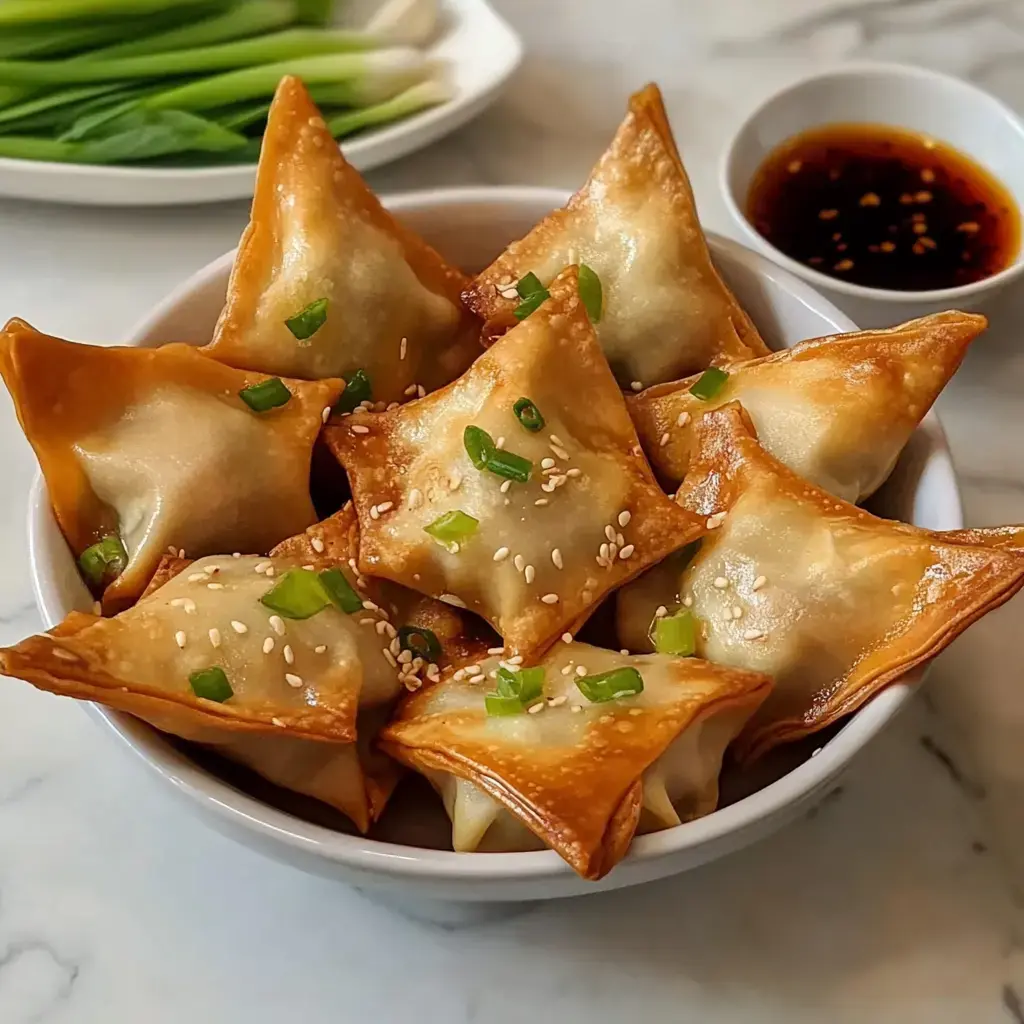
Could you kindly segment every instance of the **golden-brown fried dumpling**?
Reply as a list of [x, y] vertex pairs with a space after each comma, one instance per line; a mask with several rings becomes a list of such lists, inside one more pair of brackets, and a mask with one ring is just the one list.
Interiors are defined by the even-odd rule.
[[952, 311], [935, 314], [890, 329], [837, 335], [804, 342], [790, 349], [734, 366], [725, 380], [697, 377], [658, 386], [627, 400], [641, 441], [659, 478], [674, 488], [685, 477], [698, 418], [708, 410], [739, 400], [752, 420], [762, 446], [801, 477], [846, 500], [857, 503], [875, 491], [888, 476], [908, 438], [960, 364], [969, 343], [987, 326], [984, 316]]
[[270, 112], [262, 146], [250, 224], [242, 237], [229, 285], [226, 305], [207, 353], [232, 366], [301, 378], [349, 377], [359, 369], [369, 378], [374, 401], [401, 401], [409, 388], [432, 390], [450, 381], [467, 367], [478, 350], [476, 321], [461, 305], [459, 296], [466, 279], [423, 241], [388, 215], [356, 170], [346, 162], [301, 81], [287, 76], [281, 81]]
[[700, 534], [704, 523], [669, 501], [655, 482], [638, 443], [623, 400], [603, 356], [577, 292], [575, 267], [553, 283], [551, 299], [486, 352], [457, 382], [423, 399], [382, 414], [356, 414], [326, 428], [326, 440], [348, 472], [361, 527], [359, 567], [366, 575], [382, 576], [482, 615], [504, 638], [511, 652], [531, 657], [586, 618], [604, 594]]
[[372, 606], [367, 610], [350, 569], [335, 566], [327, 578], [285, 558], [215, 556], [195, 561], [173, 576], [181, 562], [164, 565], [159, 578], [169, 580], [116, 617], [107, 619], [74, 613], [52, 633], [33, 637], [0, 653], [0, 671], [57, 694], [95, 701], [132, 714], [171, 734], [213, 747], [282, 786], [311, 795], [343, 810], [364, 831], [394, 780], [367, 778], [363, 765], [371, 760], [355, 746], [366, 716], [381, 716], [401, 689], [396, 663], [377, 625], [385, 618]]
[[406, 700], [380, 736], [383, 750], [424, 774], [440, 792], [453, 823], [453, 844], [456, 850], [512, 851], [551, 845], [582, 877], [601, 878], [624, 856], [638, 826], [655, 831], [710, 812], [716, 807], [722, 752], [769, 692], [771, 682], [763, 675], [725, 668], [702, 661], [657, 654], [635, 657], [578, 643], [559, 643], [537, 668], [525, 670], [494, 657], [458, 670]]
[[261, 552], [316, 521], [309, 491], [309, 460], [326, 409], [336, 401], [343, 382], [275, 381], [278, 406], [257, 412], [239, 394], [267, 381], [266, 376], [228, 368], [183, 344], [152, 349], [98, 347], [64, 341], [41, 334], [19, 320], [12, 320], [0, 336], [0, 368], [23, 428], [38, 457], [58, 523], [76, 557], [104, 537], [120, 538], [122, 570], [104, 592], [104, 607], [114, 611], [140, 594], [168, 546], [196, 555], [238, 550]]
[[737, 741], [746, 757], [815, 731], [856, 709], [877, 691], [938, 653], [971, 623], [1012, 596], [1024, 582], [1024, 557], [990, 547], [950, 542], [945, 535], [878, 518], [822, 492], [795, 475], [760, 447], [739, 406], [734, 404], [705, 414], [698, 426], [697, 447], [678, 500], [707, 519], [710, 529], [687, 564], [681, 556], [653, 569], [618, 594], [619, 641], [631, 650], [651, 650], [648, 631], [657, 615], [690, 613], [698, 622], [697, 653], [717, 663], [764, 672], [775, 679], [775, 689]]
[[603, 289], [603, 310], [596, 332], [620, 385], [627, 387], [636, 381], [646, 386], [678, 378], [710, 366], [764, 355], [768, 351], [753, 325], [714, 268], [697, 215], [692, 190], [673, 139], [658, 87], [651, 85], [631, 98], [629, 112], [611, 145], [595, 167], [588, 182], [563, 209], [549, 215], [477, 277], [462, 297], [475, 312], [486, 318], [506, 319], [520, 301], [515, 284], [531, 272], [546, 286], [566, 265], [584, 263], [597, 273]]

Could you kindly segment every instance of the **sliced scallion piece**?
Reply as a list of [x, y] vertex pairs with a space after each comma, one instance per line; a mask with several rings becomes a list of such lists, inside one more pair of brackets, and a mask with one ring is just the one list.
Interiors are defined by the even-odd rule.
[[343, 376], [346, 386], [334, 408], [336, 413], [352, 413], [362, 402], [372, 400], [372, 388], [371, 381], [365, 370], [361, 368]]
[[313, 301], [293, 316], [285, 320], [285, 324], [296, 339], [300, 341], [308, 340], [322, 327], [327, 318], [328, 298], [322, 298]]
[[550, 294], [533, 272], [529, 272], [516, 284], [516, 290], [522, 300], [514, 311], [514, 316], [520, 320], [524, 319], [532, 313], [545, 301], [549, 298]]
[[513, 670], [500, 665], [497, 672], [496, 692], [485, 695], [485, 707], [489, 715], [508, 715], [522, 713], [532, 704], [543, 697], [545, 673], [542, 667]]
[[694, 655], [696, 651], [697, 627], [696, 620], [690, 611], [684, 608], [671, 615], [658, 617], [652, 621], [649, 637], [658, 653], [687, 657]]
[[488, 432], [474, 425], [468, 425], [464, 431], [464, 447], [475, 468], [482, 470], [486, 468], [489, 458], [495, 453], [496, 449], [494, 442]]
[[713, 367], [704, 371], [701, 376], [690, 389], [690, 394], [704, 401], [709, 401], [717, 396], [728, 379], [729, 375], [726, 371]]
[[523, 484], [528, 481], [532, 472], [533, 464], [529, 459], [508, 451], [496, 449], [490, 456], [485, 464], [487, 470], [497, 475]]
[[505, 696], [496, 692], [484, 695], [485, 709], [488, 716], [502, 716], [517, 715], [523, 713], [524, 707], [517, 696]]
[[591, 322], [595, 324], [600, 321], [603, 308], [603, 290], [599, 276], [588, 265], [581, 263], [578, 270], [578, 285], [580, 296]]
[[522, 397], [514, 403], [513, 410], [516, 417], [524, 428], [531, 432], [539, 432], [545, 425], [545, 420], [535, 403], [530, 398]]
[[607, 672], [576, 678], [576, 686], [591, 703], [600, 703], [623, 697], [634, 696], [643, 691], [643, 681], [639, 672], [634, 667], [622, 667]]
[[198, 697], [220, 703], [224, 702], [233, 696], [233, 690], [222, 668], [216, 666], [190, 673], [189, 682], [193, 692]]
[[257, 384], [245, 388], [239, 391], [239, 396], [249, 408], [256, 412], [265, 412], [284, 405], [292, 398], [291, 393], [279, 378], [274, 377]]
[[435, 633], [427, 628], [412, 626], [405, 626], [398, 629], [398, 636], [401, 648], [407, 650], [429, 662], [436, 663], [442, 653], [442, 647]]
[[358, 593], [352, 586], [341, 570], [337, 568], [333, 568], [319, 572], [319, 581], [331, 603], [347, 614], [352, 614], [362, 609], [363, 605], [362, 599]]
[[308, 618], [318, 613], [332, 603], [328, 592], [315, 571], [304, 569], [294, 569], [289, 571], [260, 599], [262, 604], [286, 618], [299, 620]]
[[424, 530], [451, 553], [456, 553], [460, 545], [475, 534], [480, 521], [460, 510], [452, 510], [442, 515], [426, 526]]
[[88, 584], [95, 589], [104, 587], [118, 577], [128, 565], [128, 554], [119, 536], [112, 534], [103, 538], [83, 551], [78, 560], [79, 567]]
[[549, 296], [547, 292], [541, 292], [535, 293], [528, 298], [521, 301], [512, 312], [517, 320], [524, 320], [537, 310]]

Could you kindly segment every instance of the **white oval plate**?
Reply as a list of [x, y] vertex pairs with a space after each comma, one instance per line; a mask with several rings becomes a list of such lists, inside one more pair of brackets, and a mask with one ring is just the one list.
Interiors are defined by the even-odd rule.
[[[418, 150], [468, 122], [492, 102], [521, 61], [522, 44], [509, 25], [492, 10], [486, 0], [441, 0], [441, 24], [438, 37], [426, 54], [443, 62], [454, 94], [451, 100], [392, 124], [367, 131], [342, 144], [346, 158], [360, 171], [367, 171]], [[255, 176], [255, 164], [201, 168], [145, 168], [94, 166], [0, 158], [0, 196], [87, 205], [129, 206], [194, 204], [251, 197]]]

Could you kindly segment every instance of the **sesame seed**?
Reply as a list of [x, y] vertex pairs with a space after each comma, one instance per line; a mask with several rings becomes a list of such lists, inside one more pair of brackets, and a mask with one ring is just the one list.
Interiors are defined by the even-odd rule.
[[183, 609], [187, 615], [196, 613], [196, 603], [192, 600], [188, 598], [174, 598], [169, 602], [171, 607], [179, 607]]
[[204, 581], [208, 579], [207, 573], [203, 572], [196, 572], [198, 573], [193, 573], [188, 576], [187, 579], [190, 582]]
[[283, 648], [283, 655], [286, 662], [289, 665], [294, 663], [294, 654], [291, 646], [286, 644]]
[[635, 550], [635, 546], [632, 544], [628, 544], [621, 549], [619, 553], [620, 560], [628, 560], [633, 554]]
[[215, 565], [207, 566], [202, 569], [202, 572], [211, 576], [216, 574], [220, 572], [220, 568]]
[[632, 716], [638, 716], [643, 714], [643, 710], [639, 708], [631, 708], [628, 713]]
[[322, 423], [326, 424], [331, 414], [331, 407], [327, 406], [322, 410], [321, 417]]
[[487, 676], [481, 672], [471, 676], [467, 681], [472, 684], [478, 684], [484, 682]]
[[609, 547], [607, 542], [603, 542], [600, 546], [599, 551], [599, 556], [601, 560], [607, 561], [609, 552]]
[[562, 569], [564, 566], [562, 555], [559, 548], [554, 548], [551, 553], [551, 559], [556, 568]]
[[551, 443], [550, 448], [557, 458], [566, 461], [570, 458], [569, 454], [563, 448]]
[[543, 702], [539, 702], [530, 706], [527, 710], [529, 714], [536, 714], [541, 712], [547, 705]]
[[276, 634], [280, 636], [284, 635], [285, 631], [285, 625], [282, 619], [278, 615], [274, 614], [269, 617], [269, 624]]
[[618, 525], [622, 528], [626, 528], [631, 520], [631, 513], [626, 509], [619, 513], [617, 519]]
[[500, 486], [500, 491], [504, 494], [508, 493], [509, 489], [511, 488], [512, 482], [510, 479], [504, 481]]
[[401, 645], [400, 638], [396, 637], [390, 638], [388, 648], [397, 659], [401, 652]]
[[323, 541], [317, 537], [312, 537], [310, 542], [314, 550], [318, 553], [323, 553], [325, 546]]
[[715, 529], [721, 526], [727, 516], [727, 512], [719, 512], [709, 517], [706, 522], [706, 525], [709, 530]]
[[362, 609], [369, 611], [378, 611], [379, 607], [376, 603], [371, 600], [366, 599], [362, 603]]
[[572, 713], [578, 713], [583, 711], [583, 707], [580, 705], [573, 705], [570, 709]]
[[208, 635], [211, 645], [215, 648], [219, 648], [221, 644], [221, 635], [219, 629], [213, 627], [208, 630]]
[[713, 586], [718, 589], [727, 589], [729, 586], [729, 581], [725, 577], [719, 576], [713, 580]]
[[375, 621], [377, 621], [372, 618], [368, 617], [366, 618], [362, 618], [358, 620], [358, 624], [362, 626], [375, 626]]
[[514, 666], [518, 666], [522, 665], [524, 659], [522, 655], [517, 655], [507, 659], [508, 664]]
[[282, 719], [275, 717], [271, 719], [273, 725], [279, 727], [285, 727], [285, 723]]
[[425, 397], [426, 393], [425, 387], [423, 385], [417, 384], [416, 389], [417, 397], [421, 398]]
[[383, 513], [388, 511], [393, 508], [393, 502], [387, 501], [382, 503], [378, 504], [377, 509], [379, 513]]
[[659, 446], [663, 447], [667, 445], [670, 439], [670, 435], [667, 431], [662, 434], [659, 442]]
[[549, 436], [549, 440], [551, 444], [564, 448], [565, 444], [557, 434], [551, 433]]
[[561, 669], [561, 673], [564, 677], [564, 675], [569, 675], [572, 671], [572, 665], [570, 664], [565, 666]]
[[241, 552], [235, 551], [237, 552], [232, 552], [232, 557], [235, 558], [240, 558], [241, 556]]
[[314, 648], [314, 652], [318, 654], [324, 654], [327, 650], [327, 646], [323, 644], [318, 645]]
[[448, 593], [440, 594], [440, 600], [454, 607], [465, 609], [467, 606], [458, 596]]
[[617, 532], [615, 542], [620, 548], [625, 546], [625, 540], [623, 535], [621, 532]]
[[569, 698], [565, 695], [562, 695], [554, 697], [548, 698], [548, 705], [551, 707], [558, 707], [566, 703]]
[[[401, 650], [396, 656], [398, 663], [404, 665], [409, 665], [413, 660], [412, 652], [408, 650]], [[392, 644], [392, 650], [394, 645]]]
[[541, 490], [547, 493], [552, 493], [556, 489], [556, 485], [553, 480], [549, 480], [541, 485]]
[[496, 549], [492, 557], [494, 562], [500, 562], [504, 560], [508, 557], [510, 552], [508, 546], [503, 546]]
[[656, 618], [665, 617], [668, 613], [667, 607], [663, 605], [659, 605], [656, 609], [654, 614]]
[[549, 593], [541, 596], [541, 601], [546, 604], [552, 605], [558, 603], [559, 599], [558, 595], [554, 593]]
[[513, 561], [516, 570], [522, 572], [525, 566], [525, 561], [522, 555], [518, 554], [514, 556]]
[[303, 681], [301, 677], [292, 673], [285, 673], [285, 679], [288, 685], [294, 688], [298, 688], [303, 685]]
[[384, 620], [378, 620], [375, 624], [375, 630], [378, 635], [383, 635], [385, 628], [386, 624]]
[[388, 648], [382, 648], [382, 653], [392, 668], [398, 668], [397, 662], [394, 656]]
[[756, 629], [746, 629], [743, 634], [743, 638], [746, 640], [755, 640], [763, 638], [766, 634], [764, 632]]
[[376, 505], [372, 505], [369, 512], [371, 519], [375, 520], [379, 519], [379, 513], [378, 509]]
[[541, 469], [549, 469], [554, 468], [556, 464], [554, 459], [550, 457], [546, 457], [541, 460]]
[[614, 562], [616, 556], [618, 551], [618, 545], [612, 542], [609, 546], [609, 561]]
[[759, 575], [754, 581], [751, 588], [755, 593], [767, 584], [767, 578], [763, 575]]
[[587, 672], [586, 667], [582, 665], [578, 665], [575, 670], [576, 675], [581, 678], [586, 676]]
[[267, 637], [263, 642], [262, 649], [264, 654], [269, 654], [274, 650], [275, 642], [272, 637]]
[[541, 498], [534, 501], [534, 505], [538, 507], [548, 506], [550, 500], [546, 498]]
[[535, 568], [531, 563], [525, 566], [524, 573], [526, 584], [533, 584], [535, 577]]
[[495, 447], [499, 450], [503, 449], [505, 444], [505, 440], [506, 440], [504, 436], [499, 436], [495, 442]]
[[581, 476], [583, 472], [578, 468], [574, 467], [566, 470], [566, 476], [570, 478], [577, 478]]
[[610, 543], [614, 543], [616, 539], [616, 532], [612, 526], [606, 525], [604, 529], [605, 536]]
[[384, 631], [386, 635], [390, 638], [395, 638], [397, 635], [397, 631], [393, 625], [389, 622], [385, 622], [385, 627]]
[[732, 614], [731, 609], [727, 607], [723, 615], [724, 620], [728, 622], [732, 620]]
[[564, 643], [569, 644], [573, 642], [573, 637], [570, 632], [566, 632], [562, 634], [561, 638]]
[[487, 653], [491, 655], [500, 655], [504, 654], [505, 649], [503, 645], [498, 647], [493, 647], [488, 649]]
[[404, 390], [403, 395], [411, 397], [417, 393], [417, 384], [411, 384]]
[[630, 385], [631, 389], [635, 392], [641, 391], [643, 387], [642, 383], [639, 381], [632, 381]]
[[[184, 631], [180, 630], [175, 633], [174, 638], [178, 647], [183, 649], [186, 644], [186, 635]], [[54, 652], [63, 654], [65, 652]]]
[[742, 606], [734, 605], [732, 609], [732, 615], [733, 619], [739, 619], [743, 616], [743, 611]]
[[408, 343], [407, 337], [402, 337], [400, 344], [400, 350], [399, 354], [400, 360], [404, 360], [406, 358]]
[[618, 652], [624, 656], [629, 656], [630, 652], [627, 648], [623, 648]]
[[689, 422], [691, 417], [689, 412], [683, 411], [678, 416], [676, 420], [676, 427], [685, 427]]
[[247, 633], [248, 629], [247, 625], [237, 620], [231, 620], [230, 624], [233, 630], [238, 634], [243, 635]]
[[688, 595], [688, 596], [684, 597], [683, 602], [684, 607], [692, 607], [693, 601], [692, 597]]
[[265, 574], [268, 577], [272, 577], [276, 574], [272, 565], [266, 569]]
[[262, 574], [269, 568], [271, 568], [272, 563], [268, 561], [259, 561], [254, 567], [254, 571], [258, 574]]
[[363, 425], [359, 424], [354, 424], [350, 426], [350, 431], [355, 434], [369, 434], [369, 428]]
[[218, 583], [206, 583], [207, 589], [214, 590], [225, 590], [225, 585]]

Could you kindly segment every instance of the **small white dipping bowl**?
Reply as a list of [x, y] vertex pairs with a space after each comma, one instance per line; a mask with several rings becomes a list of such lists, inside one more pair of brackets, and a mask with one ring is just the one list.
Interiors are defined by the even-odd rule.
[[[733, 802], [705, 818], [636, 839], [626, 859], [598, 884], [581, 880], [554, 852], [458, 854], [445, 850], [366, 838], [330, 829], [255, 796], [233, 772], [231, 782], [150, 727], [127, 715], [92, 705], [95, 714], [152, 770], [212, 824], [241, 842], [305, 870], [342, 879], [412, 915], [452, 923], [474, 920], [522, 902], [577, 895], [640, 883], [683, 871], [745, 846], [801, 814], [829, 789], [854, 756], [891, 718], [911, 693], [908, 685], [892, 685], [831, 734], [785, 750], [780, 761], [766, 763], [759, 779], [742, 783], [750, 795], [733, 794]], [[454, 262], [470, 270], [480, 268], [566, 198], [563, 192], [526, 188], [466, 188], [390, 197], [385, 204]], [[810, 287], [762, 257], [728, 240], [711, 238], [715, 261], [770, 343], [780, 348], [810, 337], [855, 329], [855, 325]], [[915, 434], [877, 506], [887, 514], [935, 529], [955, 529], [962, 525], [959, 496], [945, 439], [939, 421], [931, 413]], [[29, 503], [29, 540], [35, 593], [46, 626], [53, 626], [72, 610], [92, 604], [52, 515], [45, 485], [37, 478]], [[150, 347], [170, 340], [200, 344], [208, 340], [224, 299], [233, 252], [206, 266], [167, 298], [132, 334], [130, 343]]]
[[918, 67], [880, 63], [856, 63], [799, 80], [772, 95], [748, 116], [723, 154], [718, 179], [729, 211], [752, 244], [774, 261], [818, 288], [862, 327], [884, 327], [932, 312], [953, 308], [981, 311], [995, 294], [1024, 273], [1024, 253], [1018, 251], [1012, 265], [986, 279], [958, 287], [913, 292], [863, 286], [831, 277], [788, 257], [761, 235], [746, 216], [748, 190], [759, 166], [778, 144], [808, 129], [832, 123], [871, 123], [900, 127], [945, 141], [979, 163], [1005, 185], [1019, 210], [1024, 211], [1024, 121], [992, 95], [960, 79]]

